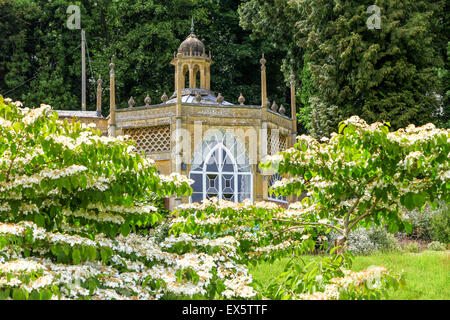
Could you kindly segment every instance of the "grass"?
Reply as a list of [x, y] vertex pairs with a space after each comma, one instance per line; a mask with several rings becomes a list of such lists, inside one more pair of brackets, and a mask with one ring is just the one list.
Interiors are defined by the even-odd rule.
[[[450, 300], [450, 251], [423, 251], [419, 253], [404, 253], [400, 252], [380, 253], [368, 256], [358, 256], [354, 258], [352, 269], [354, 271], [360, 271], [367, 268], [372, 265], [382, 265], [395, 272], [405, 271], [406, 275], [406, 288], [391, 293], [389, 299], [396, 300]], [[271, 264], [267, 263], [260, 264], [250, 270], [254, 279], [264, 283], [276, 276], [283, 271], [284, 267], [288, 261], [287, 257], [286, 259], [278, 260]], [[315, 258], [318, 256], [304, 256], [303, 259], [307, 261]]]

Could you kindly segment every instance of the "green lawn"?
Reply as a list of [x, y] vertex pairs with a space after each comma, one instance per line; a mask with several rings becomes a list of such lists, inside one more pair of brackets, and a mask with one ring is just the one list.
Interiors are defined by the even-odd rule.
[[[390, 299], [399, 300], [418, 300], [422, 299], [441, 300], [450, 300], [450, 251], [443, 252], [429, 251], [424, 251], [419, 253], [381, 253], [369, 256], [357, 256], [353, 262], [352, 270], [357, 271], [363, 270], [372, 265], [382, 265], [396, 272], [403, 270], [406, 272], [406, 288], [397, 290], [391, 294]], [[268, 281], [282, 271], [288, 259], [278, 260], [271, 264], [267, 263], [261, 264], [255, 267], [250, 270], [255, 280], [263, 282]], [[315, 256], [305, 256], [303, 259], [310, 260]]]

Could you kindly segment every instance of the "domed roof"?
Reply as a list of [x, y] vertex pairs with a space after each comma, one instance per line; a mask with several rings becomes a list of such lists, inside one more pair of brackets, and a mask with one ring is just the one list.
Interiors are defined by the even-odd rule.
[[191, 56], [189, 55], [198, 56], [202, 56], [205, 51], [205, 45], [199, 40], [195, 34], [191, 33], [186, 40], [184, 40], [181, 44], [178, 49], [178, 53], [182, 53], [184, 55]]

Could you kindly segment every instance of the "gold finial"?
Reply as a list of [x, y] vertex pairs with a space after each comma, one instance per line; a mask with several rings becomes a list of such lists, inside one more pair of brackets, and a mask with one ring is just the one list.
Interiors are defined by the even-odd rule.
[[195, 95], [195, 101], [199, 103], [201, 102], [202, 98], [200, 92], [197, 91]]
[[194, 34], [194, 18], [192, 15], [191, 26], [191, 34]]
[[132, 108], [135, 104], [135, 100], [134, 102], [133, 96], [131, 96], [128, 102], [129, 107]]
[[266, 62], [265, 57], [264, 59], [264, 54], [263, 52], [262, 57], [260, 61], [261, 65], [264, 66], [265, 66]]
[[245, 101], [245, 98], [242, 94], [241, 92], [240, 95], [238, 99], [238, 102], [241, 104], [239, 105], [244, 105]]
[[166, 93], [164, 91], [164, 93], [161, 98], [161, 100], [164, 104], [165, 103], [168, 101], [168, 97]]
[[113, 74], [115, 66], [115, 65], [113, 61], [113, 56], [111, 59], [111, 62], [109, 66], [110, 68], [110, 70]]
[[216, 101], [220, 104], [222, 104], [224, 100], [224, 97], [220, 94], [222, 93], [219, 93], [216, 99]]
[[290, 82], [291, 86], [295, 85], [295, 75], [292, 73], [291, 72], [290, 79], [291, 81]]
[[275, 113], [278, 109], [278, 106], [276, 102], [274, 101], [271, 108]]
[[148, 107], [150, 106], [151, 100], [151, 99], [148, 93], [147, 92], [146, 98], [144, 100], [145, 106]]

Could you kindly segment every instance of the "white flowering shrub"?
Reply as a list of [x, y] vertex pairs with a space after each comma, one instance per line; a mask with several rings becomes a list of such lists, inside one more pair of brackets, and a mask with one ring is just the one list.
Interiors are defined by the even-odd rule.
[[[397, 240], [393, 234], [387, 232], [384, 227], [378, 228], [372, 226], [368, 229], [363, 227], [359, 227], [351, 231], [348, 237], [346, 247], [348, 251], [355, 255], [369, 255], [379, 251], [385, 252], [390, 251], [396, 251], [400, 250], [400, 246]], [[337, 232], [331, 231], [328, 236], [331, 248], [334, 242], [341, 237]]]
[[191, 180], [179, 175], [161, 176], [152, 162], [134, 151], [133, 142], [124, 138], [101, 137], [100, 132], [79, 123], [60, 121], [57, 114], [47, 104], [35, 109], [22, 108], [21, 102], [13, 102], [0, 96], [0, 299], [167, 299], [190, 298], [253, 298], [256, 294], [246, 268], [236, 262], [236, 240], [231, 237], [204, 239], [183, 234], [167, 237], [157, 237], [158, 231], [144, 237], [134, 232], [140, 228], [158, 228], [162, 218], [153, 201], [173, 195], [189, 195]]
[[438, 241], [434, 241], [430, 243], [429, 243], [427, 247], [429, 250], [436, 251], [445, 251], [447, 247], [446, 244], [442, 243]]
[[370, 238], [368, 230], [364, 228], [360, 228], [350, 232], [347, 243], [347, 249], [355, 255], [368, 255], [372, 254], [376, 252], [380, 249], [380, 246]]
[[[335, 248], [331, 250], [331, 255], [322, 261], [303, 265], [295, 263], [289, 264], [285, 272], [267, 286], [260, 289], [262, 295], [274, 299], [300, 298], [313, 294], [324, 297], [323, 293], [333, 284], [331, 279], [346, 277], [345, 271], [351, 264], [351, 254], [345, 251], [351, 231], [359, 227], [382, 226], [386, 225], [391, 233], [404, 230], [411, 232], [411, 225], [402, 207], [411, 210], [428, 202], [449, 201], [450, 177], [449, 163], [450, 141], [450, 130], [438, 129], [431, 124], [420, 127], [411, 126], [394, 132], [389, 132], [389, 124], [375, 123], [371, 125], [355, 116], [339, 124], [339, 134], [333, 133], [331, 139], [324, 138], [319, 141], [309, 136], [299, 136], [296, 146], [269, 158], [261, 167], [273, 169], [285, 178], [273, 185], [272, 191], [277, 195], [308, 194], [302, 201], [292, 204], [286, 210], [271, 203], [249, 203], [237, 204], [224, 201], [206, 201], [200, 205], [192, 204], [181, 207], [174, 221], [172, 231], [176, 234], [183, 232], [200, 235], [208, 235], [213, 238], [231, 234], [239, 243], [238, 254], [242, 261], [255, 262], [294, 253], [301, 254], [327, 244], [326, 235], [333, 231], [340, 235]], [[394, 287], [402, 282], [402, 276], [387, 272], [380, 275], [382, 287], [373, 287], [358, 292], [360, 284], [333, 291], [326, 297], [333, 298], [377, 298], [390, 287]], [[343, 292], [351, 287], [352, 292]]]

